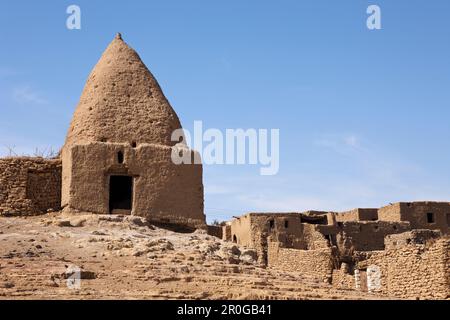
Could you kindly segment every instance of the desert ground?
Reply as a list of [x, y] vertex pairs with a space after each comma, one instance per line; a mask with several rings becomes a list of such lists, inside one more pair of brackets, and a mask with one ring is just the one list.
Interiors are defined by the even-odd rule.
[[[0, 217], [0, 299], [377, 299], [381, 297], [350, 290], [339, 290], [315, 278], [307, 278], [299, 274], [265, 268], [255, 261], [255, 252], [206, 234], [202, 229], [191, 233], [179, 233], [149, 225], [145, 219], [133, 216], [51, 213], [43, 216], [31, 217]], [[80, 287], [66, 284], [72, 278], [74, 267], [81, 269]]]

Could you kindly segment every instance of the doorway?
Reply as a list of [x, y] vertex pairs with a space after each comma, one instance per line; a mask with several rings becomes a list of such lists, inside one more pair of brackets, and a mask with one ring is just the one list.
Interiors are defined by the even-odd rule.
[[130, 176], [121, 176], [110, 176], [109, 195], [109, 213], [131, 213], [132, 207], [133, 182], [133, 178]]
[[367, 271], [366, 269], [364, 270], [360, 270], [360, 290], [364, 292], [368, 292], [367, 275]]

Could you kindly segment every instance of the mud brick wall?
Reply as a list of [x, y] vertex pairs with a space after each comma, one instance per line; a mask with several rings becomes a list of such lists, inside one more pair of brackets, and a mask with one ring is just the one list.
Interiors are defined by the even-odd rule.
[[329, 244], [322, 233], [317, 230], [322, 226], [307, 224], [302, 224], [303, 230], [303, 238], [306, 245], [306, 249], [312, 250], [328, 248]]
[[358, 208], [349, 211], [337, 213], [335, 213], [335, 217], [336, 221], [342, 222], [349, 221], [376, 221], [378, 218], [378, 209], [372, 208]]
[[326, 282], [330, 283], [332, 278], [333, 266], [332, 252], [331, 248], [327, 248], [314, 250], [303, 250], [288, 248], [282, 248], [278, 242], [269, 242], [268, 247], [268, 266], [277, 269], [293, 272], [298, 272], [307, 277], [316, 278]]
[[253, 247], [252, 231], [251, 224], [251, 218], [248, 214], [243, 216], [238, 219], [234, 219], [231, 221], [230, 232], [230, 237], [231, 241], [244, 246]]
[[363, 270], [369, 266], [374, 265], [379, 267], [381, 272], [381, 286], [378, 291], [387, 295], [410, 299], [446, 299], [450, 298], [450, 238], [442, 238], [423, 245], [411, 244], [405, 246], [401, 248], [386, 250], [373, 253], [367, 260], [358, 263], [357, 268]]
[[339, 233], [337, 236], [339, 245], [341, 252], [351, 248], [358, 251], [384, 250], [384, 240], [387, 235], [406, 232], [410, 230], [410, 226], [408, 222], [397, 222], [375, 221], [366, 221], [362, 222], [343, 222], [339, 224]]
[[58, 159], [51, 160], [40, 158], [16, 157], [18, 158], [6, 158], [0, 159], [0, 215], [9, 216], [34, 215], [45, 213], [49, 210], [59, 210], [61, 201], [61, 161]]
[[[255, 249], [258, 257], [258, 261], [264, 264], [267, 264], [267, 238], [271, 235], [277, 238], [277, 242], [280, 238], [284, 237], [284, 241], [288, 241], [286, 236], [286, 232], [293, 232], [301, 235], [301, 225], [299, 215], [298, 213], [287, 213], [283, 214], [269, 213], [264, 213], [260, 214], [256, 213], [250, 213], [238, 218], [231, 220], [231, 240], [241, 245]], [[290, 235], [289, 240], [292, 238], [296, 238], [295, 235]], [[286, 221], [288, 222], [286, 226]]]
[[409, 244], [424, 244], [428, 242], [432, 239], [436, 239], [442, 236], [441, 232], [437, 230], [416, 229], [409, 232], [404, 232], [406, 233], [388, 235], [385, 239], [385, 249], [397, 249], [405, 246]]
[[226, 226], [222, 226], [222, 240], [227, 241], [232, 241], [231, 230], [231, 226], [229, 225], [224, 225]]
[[398, 222], [399, 221], [403, 221], [401, 217], [400, 211], [401, 209], [401, 205], [400, 203], [396, 203], [380, 208], [378, 211], [378, 219], [382, 221], [394, 221]]
[[270, 237], [270, 242], [278, 242], [284, 248], [288, 248], [306, 250], [312, 250], [330, 247], [328, 241], [318, 228], [325, 226], [307, 223], [302, 223], [301, 213], [292, 213], [250, 213], [231, 221], [231, 239], [240, 245], [247, 246], [256, 250], [258, 257], [258, 261], [267, 265], [267, 248]]
[[[424, 201], [422, 202], [405, 202], [393, 204], [379, 209], [379, 220], [390, 221], [409, 221], [412, 229], [422, 229], [439, 230], [445, 234], [448, 233], [450, 225], [450, 202], [432, 202]], [[432, 216], [432, 221], [429, 222], [428, 215]]]
[[[206, 224], [204, 212], [202, 172], [202, 164], [183, 164], [177, 165], [171, 160], [172, 148], [168, 146], [142, 143], [134, 147], [128, 143], [113, 143], [94, 142], [85, 144], [74, 145], [70, 151], [63, 152], [63, 182], [62, 203], [67, 211], [82, 211], [103, 214], [111, 213], [110, 202], [110, 177], [116, 175], [125, 175], [132, 178], [132, 208], [128, 213], [146, 218], [153, 223], [206, 229]], [[196, 152], [184, 147], [182, 151], [194, 156]], [[119, 162], [119, 154], [123, 156]]]
[[222, 226], [207, 225], [207, 231], [208, 235], [214, 236], [220, 239], [222, 239], [223, 235], [222, 234]]

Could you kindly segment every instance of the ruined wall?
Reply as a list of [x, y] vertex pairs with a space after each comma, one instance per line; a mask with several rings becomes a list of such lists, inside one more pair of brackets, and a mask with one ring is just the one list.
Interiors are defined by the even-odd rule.
[[231, 230], [231, 225], [227, 223], [226, 225], [222, 226], [222, 240], [227, 241], [232, 241]]
[[396, 249], [404, 247], [410, 244], [420, 245], [425, 244], [432, 239], [439, 239], [442, 235], [440, 231], [434, 230], [418, 229], [414, 229], [413, 231], [397, 234], [389, 235], [385, 237], [385, 249], [387, 250], [392, 249]]
[[230, 231], [231, 229], [231, 241], [243, 246], [253, 247], [253, 243], [251, 225], [251, 220], [249, 214], [233, 219], [231, 222]]
[[[444, 233], [448, 233], [450, 220], [450, 203], [446, 202], [404, 202], [390, 205], [379, 209], [379, 220], [388, 221], [410, 221], [412, 229], [424, 229], [439, 230]], [[429, 214], [431, 215], [432, 221], [429, 221]]]
[[303, 250], [288, 248], [282, 248], [278, 242], [269, 242], [268, 247], [268, 266], [272, 268], [293, 272], [298, 272], [307, 277], [317, 278], [325, 282], [331, 282], [333, 270], [332, 248], [328, 248], [313, 250]]
[[267, 266], [268, 243], [268, 239], [271, 233], [275, 230], [281, 228], [284, 220], [284, 219], [288, 217], [284, 215], [276, 216], [272, 214], [256, 214], [252, 213], [248, 215], [250, 219], [250, 223], [251, 247], [256, 251], [259, 263]]
[[[401, 212], [402, 220], [410, 221], [412, 229], [424, 229], [439, 230], [444, 233], [448, 233], [447, 216], [450, 212], [450, 203], [438, 202], [414, 202], [410, 203], [400, 203]], [[433, 222], [429, 222], [427, 215], [432, 213]]]
[[[90, 143], [83, 145], [76, 145], [71, 150], [70, 157], [63, 160], [63, 166], [69, 161], [70, 172], [67, 176], [66, 184], [70, 187], [66, 199], [68, 208], [83, 211], [106, 214], [110, 213], [109, 206], [109, 179], [111, 175], [125, 175], [133, 177], [133, 185], [132, 214], [145, 217], [150, 221], [158, 223], [180, 224], [193, 227], [205, 227], [205, 216], [203, 212], [203, 198], [202, 165], [175, 165], [171, 159], [172, 147], [157, 145], [141, 144], [134, 148], [128, 144], [108, 143]], [[119, 164], [118, 157], [119, 150], [123, 155], [123, 162]]]
[[60, 210], [61, 192], [61, 162], [59, 159], [51, 160], [40, 158], [18, 157], [0, 159], [0, 215], [18, 216], [21, 215], [36, 215], [45, 213], [49, 210]]
[[380, 287], [373, 291], [383, 293], [392, 296], [411, 299], [446, 299], [450, 298], [450, 238], [442, 238], [437, 240], [433, 240], [424, 245], [409, 244], [402, 247], [376, 252], [370, 255], [368, 259], [358, 263], [357, 268], [360, 270], [365, 270], [371, 266], [377, 266], [380, 270]]
[[[318, 229], [327, 225], [318, 225], [306, 223], [302, 223], [302, 219], [303, 215], [299, 213], [250, 213], [242, 217], [236, 218], [231, 221], [231, 239], [239, 244], [253, 248], [257, 252], [259, 261], [265, 265], [267, 262], [268, 240], [269, 236], [272, 241], [278, 242], [283, 248], [303, 249], [301, 250], [324, 248], [329, 248], [329, 242], [325, 237]], [[313, 218], [314, 221], [321, 222], [322, 220], [318, 216]], [[325, 220], [327, 215], [322, 215]]]
[[223, 238], [222, 230], [222, 226], [208, 225], [207, 228], [207, 234], [218, 238], [221, 239]]
[[359, 220], [364, 221], [376, 221], [378, 218], [378, 209], [374, 208], [359, 208], [358, 211], [359, 216]]
[[376, 221], [378, 218], [378, 209], [368, 208], [358, 208], [349, 211], [343, 212], [335, 213], [335, 217], [336, 221], [340, 222], [353, 221]]
[[381, 221], [389, 221], [398, 222], [403, 221], [401, 217], [400, 207], [400, 203], [396, 203], [387, 206], [381, 207], [378, 211], [378, 219]]
[[355, 278], [354, 274], [351, 273], [351, 270], [349, 270], [349, 265], [345, 263], [341, 263], [341, 268], [337, 269], [334, 269], [332, 273], [332, 285], [338, 288], [347, 289], [356, 289], [355, 282]]
[[[262, 234], [270, 235], [273, 240], [282, 244], [283, 247], [301, 249], [313, 249], [327, 247], [328, 243], [322, 233], [317, 230], [324, 225], [318, 224], [304, 223], [305, 215], [298, 213], [287, 213], [283, 214], [250, 214], [253, 234], [261, 233]], [[313, 217], [313, 221], [322, 222], [322, 219], [326, 219], [326, 215]]]
[[[256, 250], [258, 256], [258, 260], [263, 264], [267, 263], [267, 238], [271, 235], [277, 238], [283, 238], [285, 242], [289, 243], [294, 246], [296, 237], [295, 234], [301, 234], [299, 213], [249, 213], [231, 221], [231, 240], [241, 245], [250, 247]], [[287, 230], [293, 234], [291, 235], [286, 235]]]
[[[329, 246], [329, 242], [319, 230], [322, 225], [315, 225], [301, 222], [299, 218], [293, 219], [285, 218], [279, 219], [275, 218], [275, 226], [267, 232], [273, 240], [281, 244], [282, 247], [289, 248], [307, 250], [312, 250], [320, 248], [325, 248]], [[285, 226], [286, 220], [288, 223], [287, 227]]]
[[397, 222], [375, 221], [365, 221], [363, 222], [347, 222], [339, 223], [338, 226], [337, 242], [341, 252], [343, 252], [347, 249], [351, 249], [357, 251], [363, 251], [384, 250], [384, 239], [387, 235], [405, 232], [410, 230], [410, 226], [408, 222]]
[[335, 213], [335, 220], [338, 222], [357, 221], [359, 220], [359, 217], [357, 209], [352, 210], [343, 212]]
[[305, 245], [305, 249], [313, 250], [317, 249], [326, 248], [330, 246], [330, 242], [325, 239], [324, 235], [320, 232], [319, 231], [321, 226], [312, 225], [308, 224], [302, 224], [302, 241]]

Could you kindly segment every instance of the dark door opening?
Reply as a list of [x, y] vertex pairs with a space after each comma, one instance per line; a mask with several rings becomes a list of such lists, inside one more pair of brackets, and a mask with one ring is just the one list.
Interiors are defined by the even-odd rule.
[[430, 223], [430, 224], [435, 222], [434, 215], [434, 213], [430, 213], [432, 212], [428, 213], [427, 214], [427, 222]]
[[133, 179], [132, 177], [128, 176], [110, 176], [109, 204], [109, 210], [111, 214], [118, 211], [126, 211], [130, 212], [132, 208]]

